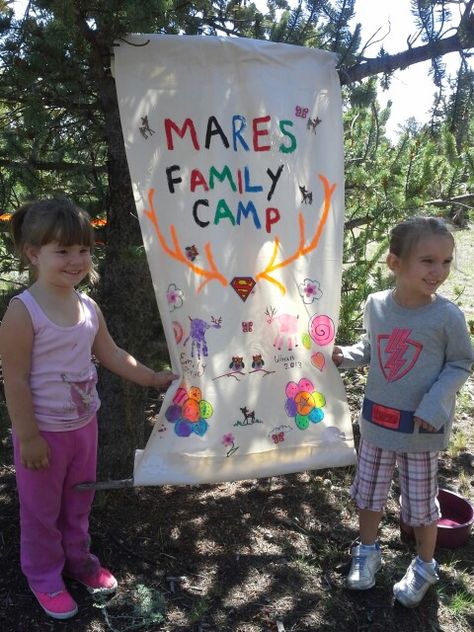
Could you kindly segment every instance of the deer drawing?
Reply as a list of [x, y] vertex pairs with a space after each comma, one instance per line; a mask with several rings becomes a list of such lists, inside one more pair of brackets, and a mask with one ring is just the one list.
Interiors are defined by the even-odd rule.
[[311, 132], [316, 133], [316, 129], [318, 125], [322, 122], [320, 118], [318, 117], [317, 117], [313, 119], [309, 117], [307, 124], [307, 129], [313, 131]]
[[246, 406], [240, 408], [241, 411], [244, 417], [244, 421], [243, 424], [248, 426], [249, 422], [255, 423], [256, 422], [255, 417], [255, 413], [254, 411], [250, 411]]
[[194, 358], [194, 351], [196, 350], [198, 359], [201, 359], [201, 352], [204, 357], [208, 357], [208, 348], [205, 336], [207, 329], [214, 328], [221, 329], [222, 316], [217, 320], [213, 317], [211, 317], [211, 323], [201, 319], [189, 317], [190, 321], [190, 333], [182, 345], [185, 346], [190, 337], [192, 339], [191, 350], [191, 357]]
[[299, 184], [299, 188], [302, 195], [302, 203], [307, 203], [312, 204], [312, 192], [307, 190], [305, 185], [301, 186]]
[[273, 345], [280, 351], [286, 339], [287, 348], [290, 352], [293, 348], [293, 346], [298, 346], [297, 339], [299, 315], [283, 314], [276, 316], [276, 308], [271, 307], [266, 309], [265, 313], [267, 317], [267, 324], [277, 323], [278, 331], [273, 343]]
[[143, 117], [141, 117], [142, 126], [139, 126], [139, 130], [142, 136], [146, 139], [148, 139], [148, 133], [151, 137], [156, 132], [154, 130], [150, 128], [148, 120], [148, 116], [147, 115]]

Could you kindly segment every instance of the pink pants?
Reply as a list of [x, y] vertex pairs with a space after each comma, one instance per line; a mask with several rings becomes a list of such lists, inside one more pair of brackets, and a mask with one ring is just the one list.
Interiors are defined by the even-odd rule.
[[89, 515], [94, 495], [94, 491], [80, 491], [73, 489], [76, 484], [96, 481], [97, 443], [97, 421], [95, 416], [87, 425], [77, 430], [58, 432], [40, 432], [51, 448], [50, 467], [38, 471], [25, 468], [20, 464], [18, 439], [14, 436], [14, 454], [17, 485], [20, 503], [21, 551], [21, 568], [31, 588], [41, 592], [55, 592], [64, 589], [63, 572], [76, 577], [86, 576], [99, 570], [99, 560], [89, 552]]

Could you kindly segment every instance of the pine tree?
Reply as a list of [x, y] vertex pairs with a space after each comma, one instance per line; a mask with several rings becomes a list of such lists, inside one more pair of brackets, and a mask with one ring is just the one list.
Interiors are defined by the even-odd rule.
[[[380, 84], [372, 75], [380, 73], [387, 82], [393, 70], [432, 56], [438, 65], [445, 51], [471, 49], [474, 41], [472, 1], [463, 3], [466, 9], [456, 36], [446, 34], [441, 26], [447, 2], [414, 2], [425, 44], [391, 56], [382, 51], [372, 61], [360, 57], [364, 54], [359, 25], [349, 26], [356, 2], [352, 0], [307, 0], [290, 9], [285, 0], [269, 0], [265, 12], [246, 0], [203, 0], [184, 2], [173, 0], [30, 0], [28, 14], [18, 23], [5, 3], [0, 3], [0, 109], [3, 126], [0, 130], [0, 198], [4, 212], [11, 210], [23, 199], [61, 193], [69, 195], [95, 216], [106, 217], [107, 223], [101, 255], [101, 280], [98, 297], [115, 341], [142, 360], [156, 365], [156, 352], [147, 341], [163, 337], [144, 254], [125, 155], [111, 66], [114, 46], [123, 45], [129, 31], [253, 37], [330, 50], [340, 56], [339, 70], [343, 87], [347, 193], [346, 249], [340, 336], [347, 338], [360, 321], [360, 306], [368, 292], [387, 283], [379, 265], [390, 226], [409, 213], [424, 212], [441, 202], [462, 196], [473, 179], [472, 75], [465, 65], [450, 93], [441, 92], [445, 84], [441, 66], [434, 74], [441, 91], [430, 124], [419, 129], [409, 123], [395, 147], [384, 134], [391, 107], [381, 110], [376, 99]], [[144, 391], [104, 372], [100, 375], [103, 404], [101, 419], [102, 476], [119, 478], [130, 473], [134, 448], [144, 444]], [[10, 265], [4, 256], [3, 271]]]

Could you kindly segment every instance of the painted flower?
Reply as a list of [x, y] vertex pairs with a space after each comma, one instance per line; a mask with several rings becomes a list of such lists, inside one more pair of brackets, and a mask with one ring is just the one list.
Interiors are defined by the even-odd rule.
[[311, 304], [315, 299], [319, 299], [322, 295], [319, 282], [317, 280], [313, 280], [306, 278], [303, 283], [300, 283], [298, 287], [299, 288], [299, 292], [305, 304]]
[[167, 299], [170, 309], [170, 311], [174, 311], [175, 309], [180, 308], [183, 304], [183, 291], [176, 286], [176, 285], [172, 283], [168, 286], [167, 293]]
[[200, 388], [192, 385], [188, 390], [183, 383], [173, 397], [172, 404], [165, 410], [165, 417], [167, 421], [174, 424], [174, 429], [176, 436], [187, 438], [193, 433], [201, 437], [205, 435], [209, 427], [208, 420], [213, 416], [213, 406], [209, 401], [202, 399], [202, 393]]
[[228, 433], [224, 435], [223, 434], [222, 443], [225, 447], [230, 447], [234, 445], [234, 436], [232, 433]]
[[231, 457], [239, 448], [239, 446], [235, 446], [235, 438], [233, 434], [232, 433], [228, 433], [223, 435], [222, 439], [222, 443], [224, 447], [228, 449], [226, 453], [226, 457]]
[[326, 404], [326, 399], [324, 394], [314, 389], [313, 382], [306, 378], [301, 378], [298, 383], [292, 381], [287, 383], [285, 394], [287, 398], [284, 407], [287, 416], [293, 418], [297, 427], [301, 430], [305, 430], [310, 426], [310, 422], [314, 424], [318, 424], [324, 419], [325, 415], [322, 409]]

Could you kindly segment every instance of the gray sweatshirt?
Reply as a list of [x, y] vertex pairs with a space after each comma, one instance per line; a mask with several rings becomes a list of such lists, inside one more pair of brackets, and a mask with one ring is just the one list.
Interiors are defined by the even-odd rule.
[[[349, 368], [369, 364], [369, 371], [360, 422], [361, 436], [378, 447], [400, 452], [437, 451], [447, 447], [454, 416], [456, 394], [471, 373], [474, 353], [463, 314], [456, 305], [439, 295], [428, 305], [412, 309], [402, 307], [394, 301], [392, 290], [369, 294], [364, 312], [364, 326], [366, 333], [357, 344], [342, 348], [344, 360], [339, 368]], [[415, 415], [436, 428], [437, 432], [433, 433], [418, 428], [412, 420]]]

